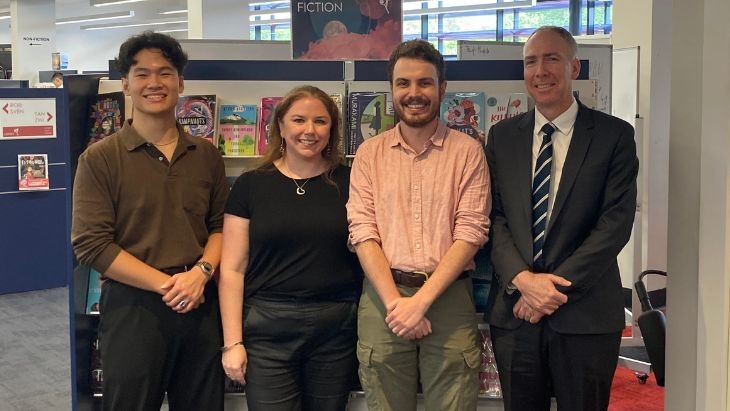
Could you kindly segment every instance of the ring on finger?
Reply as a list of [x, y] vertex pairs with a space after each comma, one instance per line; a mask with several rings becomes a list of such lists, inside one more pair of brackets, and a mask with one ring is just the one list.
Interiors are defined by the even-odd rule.
[[183, 300], [179, 302], [178, 305], [179, 308], [184, 309], [187, 305], [187, 301], [185, 300]]

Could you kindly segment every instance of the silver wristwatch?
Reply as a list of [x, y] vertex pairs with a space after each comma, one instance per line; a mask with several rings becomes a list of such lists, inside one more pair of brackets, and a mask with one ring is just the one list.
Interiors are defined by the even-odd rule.
[[195, 265], [195, 266], [200, 267], [201, 270], [208, 279], [209, 279], [213, 276], [214, 270], [213, 265], [208, 262], [203, 260], [199, 260]]

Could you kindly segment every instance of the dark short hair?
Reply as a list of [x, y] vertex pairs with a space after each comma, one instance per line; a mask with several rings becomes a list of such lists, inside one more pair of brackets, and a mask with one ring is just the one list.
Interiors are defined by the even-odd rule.
[[419, 39], [415, 39], [403, 42], [394, 49], [390, 57], [388, 67], [388, 79], [392, 86], [394, 67], [397, 61], [402, 58], [409, 58], [421, 60], [433, 64], [436, 68], [439, 85], [445, 82], [445, 68], [443, 56], [430, 42]]
[[57, 71], [53, 73], [51, 79], [53, 80], [57, 78], [63, 78], [63, 73]]
[[122, 77], [126, 77], [132, 65], [136, 64], [136, 55], [141, 51], [147, 49], [159, 49], [163, 55], [175, 68], [178, 72], [178, 74], [182, 74], [188, 59], [188, 57], [177, 40], [168, 35], [151, 31], [146, 31], [139, 35], [133, 36], [126, 40], [120, 47], [119, 54], [115, 59], [116, 66]]
[[578, 47], [577, 43], [573, 36], [569, 31], [562, 27], [558, 26], [542, 26], [538, 28], [528, 37], [527, 42], [535, 35], [540, 32], [546, 31], [555, 33], [565, 42], [569, 49], [572, 54], [571, 58], [577, 58]]

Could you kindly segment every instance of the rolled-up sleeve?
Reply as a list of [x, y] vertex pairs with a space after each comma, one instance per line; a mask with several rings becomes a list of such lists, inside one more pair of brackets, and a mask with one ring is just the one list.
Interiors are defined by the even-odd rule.
[[122, 249], [114, 240], [116, 215], [112, 200], [109, 168], [98, 150], [89, 150], [84, 152], [80, 157], [74, 182], [73, 197], [71, 239], [73, 250], [80, 264], [89, 266], [100, 272], [105, 272]]
[[352, 166], [350, 182], [349, 200], [347, 204], [347, 213], [349, 228], [349, 236], [348, 240], [349, 246], [354, 246], [367, 240], [373, 239], [380, 244], [381, 240], [376, 221], [374, 194], [373, 178], [370, 167], [372, 163], [372, 150], [368, 150], [369, 145], [362, 145], [358, 151]]
[[487, 242], [490, 224], [489, 215], [491, 208], [491, 198], [489, 172], [484, 153], [481, 146], [470, 144], [460, 185], [458, 202], [455, 217], [453, 235], [454, 241], [461, 240], [480, 247]]

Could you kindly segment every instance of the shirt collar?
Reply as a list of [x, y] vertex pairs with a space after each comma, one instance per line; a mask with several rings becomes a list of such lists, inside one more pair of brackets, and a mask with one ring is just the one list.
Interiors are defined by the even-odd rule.
[[[444, 141], [448, 132], [448, 128], [444, 122], [443, 123], [439, 118], [437, 128], [434, 133], [429, 139], [432, 145], [439, 147], [443, 146]], [[409, 147], [405, 141], [401, 133], [400, 128], [400, 121], [396, 126], [391, 138], [390, 146], [393, 147], [400, 145], [404, 147]]]
[[560, 132], [564, 135], [570, 134], [575, 123], [577, 116], [579, 107], [575, 98], [573, 98], [573, 101], [570, 107], [551, 122], [547, 120], [543, 114], [535, 107], [535, 121], [534, 134], [538, 134], [539, 132], [546, 123], [551, 123]]
[[[148, 143], [132, 126], [132, 119], [124, 121], [123, 127], [118, 132], [125, 148], [129, 151], [133, 151], [138, 148]], [[195, 138], [186, 133], [180, 124], [176, 124], [180, 140], [184, 146], [188, 148], [195, 147]]]

